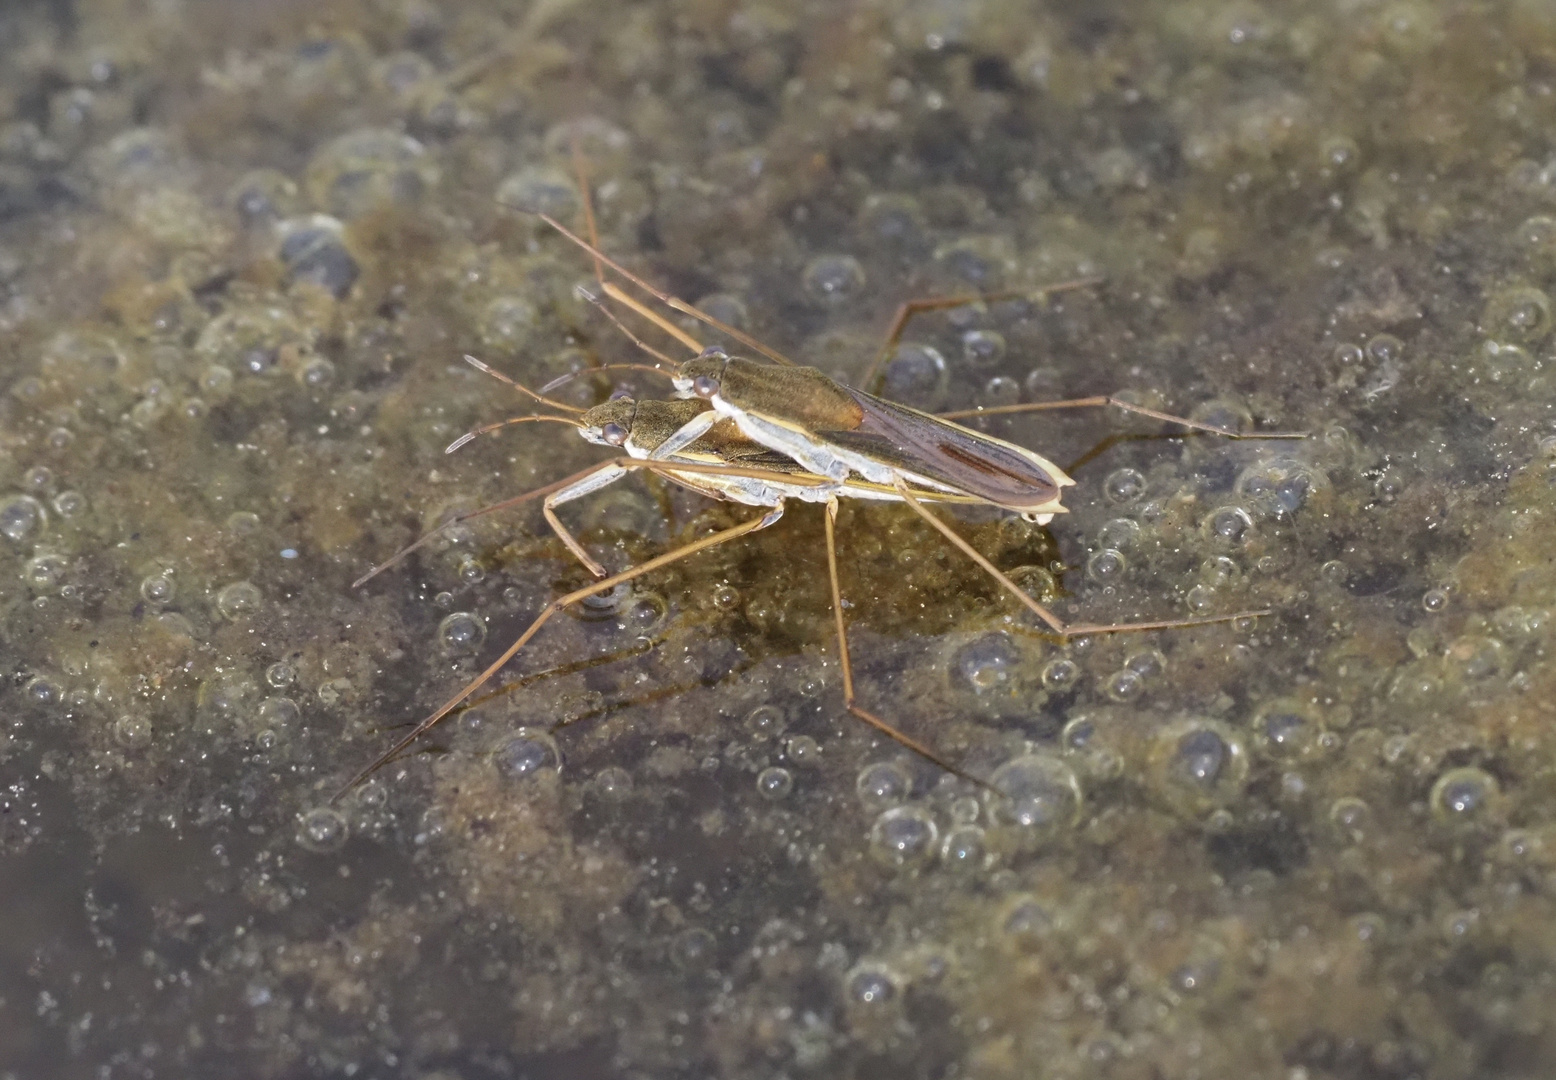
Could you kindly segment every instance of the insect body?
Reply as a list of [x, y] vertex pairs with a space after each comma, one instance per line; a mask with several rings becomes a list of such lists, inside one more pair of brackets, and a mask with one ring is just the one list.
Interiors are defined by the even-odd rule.
[[1028, 449], [840, 384], [814, 368], [763, 364], [710, 349], [679, 367], [672, 380], [678, 392], [708, 401], [716, 414], [731, 419], [749, 439], [780, 451], [814, 473], [841, 481], [852, 475], [886, 487], [900, 480], [932, 490], [972, 497], [982, 503], [1017, 512], [1037, 524], [1047, 524], [1055, 514], [1065, 512], [1060, 502], [1062, 489], [1075, 483], [1057, 465]]

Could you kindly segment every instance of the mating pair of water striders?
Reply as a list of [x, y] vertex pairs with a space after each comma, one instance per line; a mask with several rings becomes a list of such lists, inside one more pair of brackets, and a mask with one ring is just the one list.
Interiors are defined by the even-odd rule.
[[[775, 524], [790, 499], [823, 504], [828, 568], [846, 711], [953, 774], [965, 775], [924, 744], [857, 704], [834, 541], [839, 499], [856, 498], [900, 502], [923, 519], [1061, 637], [1186, 627], [1268, 615], [1267, 609], [1188, 618], [1113, 624], [1067, 624], [1017, 585], [925, 505], [929, 503], [994, 507], [1043, 525], [1062, 512], [1063, 489], [1075, 483], [1058, 466], [1031, 450], [955, 423], [960, 418], [1066, 408], [1112, 407], [1196, 431], [1237, 439], [1303, 438], [1300, 432], [1240, 432], [1163, 413], [1111, 396], [995, 407], [933, 416], [842, 384], [814, 368], [800, 366], [748, 335], [643, 280], [600, 251], [587, 196], [584, 205], [591, 239], [585, 240], [546, 214], [537, 216], [592, 257], [602, 297], [580, 289], [636, 346], [655, 358], [655, 365], [624, 365], [668, 375], [678, 397], [667, 400], [618, 397], [584, 411], [547, 398], [557, 382], [534, 392], [471, 356], [465, 360], [544, 405], [572, 414], [513, 417], [477, 428], [450, 445], [449, 453], [482, 434], [516, 423], [550, 421], [573, 425], [586, 440], [625, 452], [555, 483], [460, 516], [423, 537], [359, 579], [358, 585], [398, 562], [448, 525], [540, 498], [549, 527], [597, 580], [551, 601], [497, 659], [349, 782], [346, 791], [401, 752], [493, 678], [553, 616], [571, 605], [672, 563]], [[604, 488], [635, 471], [647, 472], [709, 497], [767, 509], [765, 514], [680, 546], [613, 575], [590, 555], [555, 514], [555, 507]], [[869, 387], [911, 318], [920, 312], [1097, 284], [1090, 279], [1023, 293], [937, 298], [904, 302], [862, 384]], [[607, 268], [655, 300], [764, 357], [757, 361], [708, 346], [606, 277]], [[637, 313], [695, 354], [679, 363], [632, 332], [606, 304], [607, 298]]]

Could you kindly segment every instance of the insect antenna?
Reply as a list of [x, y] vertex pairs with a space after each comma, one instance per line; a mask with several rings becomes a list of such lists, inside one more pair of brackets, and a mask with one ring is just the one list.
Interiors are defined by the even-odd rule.
[[535, 415], [510, 418], [482, 425], [465, 433], [444, 449], [446, 454], [453, 453], [478, 437], [510, 425], [528, 422], [546, 421], [562, 423], [581, 429], [586, 426], [574, 418], [545, 415]]
[[463, 359], [478, 370], [508, 385], [541, 404], [564, 411], [581, 414], [585, 409], [548, 398], [544, 396], [550, 385], [538, 392], [528, 388], [469, 354], [465, 354]]
[[[648, 344], [628, 328], [614, 312], [597, 296], [580, 285], [575, 287], [575, 293], [597, 308], [632, 344], [652, 356], [662, 364], [674, 367], [676, 362], [664, 353]], [[640, 313], [649, 314], [629, 298], [624, 301]], [[609, 283], [602, 282], [602, 287], [609, 289]]]

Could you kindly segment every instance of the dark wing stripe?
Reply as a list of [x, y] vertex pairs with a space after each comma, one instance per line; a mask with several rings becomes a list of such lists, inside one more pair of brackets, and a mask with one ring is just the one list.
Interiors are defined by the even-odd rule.
[[1056, 497], [1059, 489], [1053, 477], [1030, 461], [1007, 448], [947, 421], [856, 391], [851, 391], [864, 416], [856, 432], [886, 439], [900, 452], [908, 469], [945, 482], [999, 506], [1017, 510], [1040, 507]]

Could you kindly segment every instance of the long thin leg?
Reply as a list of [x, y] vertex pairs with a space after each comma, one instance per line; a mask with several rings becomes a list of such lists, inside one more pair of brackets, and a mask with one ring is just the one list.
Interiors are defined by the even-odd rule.
[[[650, 345], [634, 332], [598, 297], [580, 285], [575, 288], [575, 292], [598, 309], [634, 346], [655, 358], [660, 366], [630, 365], [634, 367], [647, 367], [668, 376], [676, 366], [676, 361], [660, 350]], [[644, 313], [659, 325], [659, 316], [644, 309]], [[594, 371], [603, 370], [620, 365], [602, 365], [598, 368], [588, 369]], [[685, 345], [697, 344], [694, 339], [681, 339]], [[602, 291], [609, 292], [608, 283], [601, 282]], [[667, 328], [673, 325], [666, 320], [662, 328]], [[548, 387], [557, 385], [554, 380]], [[676, 332], [681, 328], [675, 327]]]
[[1186, 627], [1233, 621], [1272, 614], [1272, 609], [1250, 610], [1221, 615], [1128, 623], [1104, 624], [1068, 624], [1033, 599], [970, 544], [936, 516], [926, 509], [899, 478], [894, 485], [904, 501], [916, 512], [1042, 620], [1054, 633], [1062, 638], [1103, 633], [1130, 632]]
[[[554, 533], [588, 570], [598, 578], [604, 578], [608, 573], [604, 566], [590, 556], [581, 543], [565, 526], [555, 512], [556, 507], [593, 493], [614, 483], [634, 468], [649, 468], [647, 464], [638, 464], [630, 459], [605, 463], [610, 467], [600, 469], [593, 474], [547, 497], [542, 504], [543, 515]], [[709, 410], [701, 416], [709, 418], [702, 425], [701, 429], [688, 432], [698, 421], [691, 421], [653, 452], [649, 460], [657, 462], [663, 461], [686, 444], [694, 441], [717, 420], [717, 415]], [[687, 433], [682, 443], [674, 445], [672, 441], [682, 437], [683, 433]]]
[[1182, 426], [1189, 429], [1236, 439], [1302, 439], [1308, 437], [1308, 432], [1241, 432], [1195, 421], [1131, 403], [1110, 395], [1100, 395], [1091, 397], [1048, 402], [1015, 404], [958, 410], [937, 414], [942, 419], [962, 419], [981, 416], [1004, 415], [1069, 408], [1116, 407], [1123, 411]]
[[[571, 148], [574, 168], [580, 191], [587, 238], [594, 267], [595, 278], [604, 293], [620, 301], [639, 313], [692, 350], [694, 354], [702, 352], [702, 345], [688, 334], [618, 290], [606, 280], [604, 272], [605, 259], [602, 252], [586, 166], [581, 150], [575, 137]], [[598, 298], [585, 293], [585, 298], [596, 304], [618, 328], [637, 346], [667, 363], [674, 363], [643, 342], [623, 325]]]
[[602, 564], [589, 555], [580, 542], [565, 526], [555, 512], [555, 506], [583, 497], [611, 484], [625, 476], [628, 471], [618, 462], [607, 462], [608, 467], [601, 469], [577, 483], [547, 497], [542, 504], [543, 515], [552, 531], [586, 568], [597, 578], [604, 578], [608, 573]]
[[858, 385], [867, 392], [873, 392], [872, 383], [900, 340], [909, 322], [919, 314], [982, 303], [993, 303], [1007, 300], [1046, 296], [1053, 293], [1094, 286], [1102, 282], [1103, 278], [1094, 276], [1059, 283], [1037, 289], [1000, 291], [996, 292], [920, 298], [903, 302], [898, 306], [883, 342]]
[[607, 461], [596, 464], [553, 483], [481, 508], [458, 514], [439, 524], [354, 581], [352, 587], [357, 588], [384, 571], [393, 567], [447, 529], [455, 525], [496, 512], [518, 506], [538, 498], [543, 498], [581, 482], [595, 474], [614, 466], [620, 467], [620, 462]]
[[848, 645], [836, 552], [835, 521], [838, 510], [837, 498], [832, 498], [826, 503], [824, 520], [831, 595], [844, 689], [844, 703], [848, 712], [903, 746], [950, 773], [984, 787], [989, 785], [948, 762], [925, 744], [913, 738], [877, 715], [861, 707], [857, 702], [853, 679], [850, 649]]
[[444, 718], [500, 671], [534, 636], [544, 624], [562, 610], [590, 596], [712, 547], [722, 544], [770, 525], [783, 515], [781, 506], [761, 517], [752, 519], [648, 560], [641, 564], [571, 592], [549, 603], [532, 622], [499, 657], [452, 697], [417, 724], [414, 729], [355, 775], [331, 798], [335, 801], [409, 746]]
[[793, 362], [775, 350], [733, 327], [701, 311], [692, 305], [654, 287], [572, 232], [549, 215], [541, 213], [539, 217], [566, 238], [620, 274], [630, 282], [669, 307], [693, 318], [779, 363], [792, 366]]
[[[772, 471], [751, 467], [708, 465], [690, 463], [613, 459], [589, 467], [560, 480], [514, 497], [452, 517], [438, 525], [353, 582], [352, 588], [359, 587], [372, 578], [396, 565], [449, 527], [562, 491], [573, 485], [585, 482], [594, 474], [610, 469], [629, 470], [643, 469], [675, 481], [676, 474], [707, 475], [722, 475], [770, 480], [776, 476]], [[823, 477], [816, 477], [811, 487], [828, 487], [833, 485]], [[805, 479], [785, 475], [784, 482], [804, 485]]]

